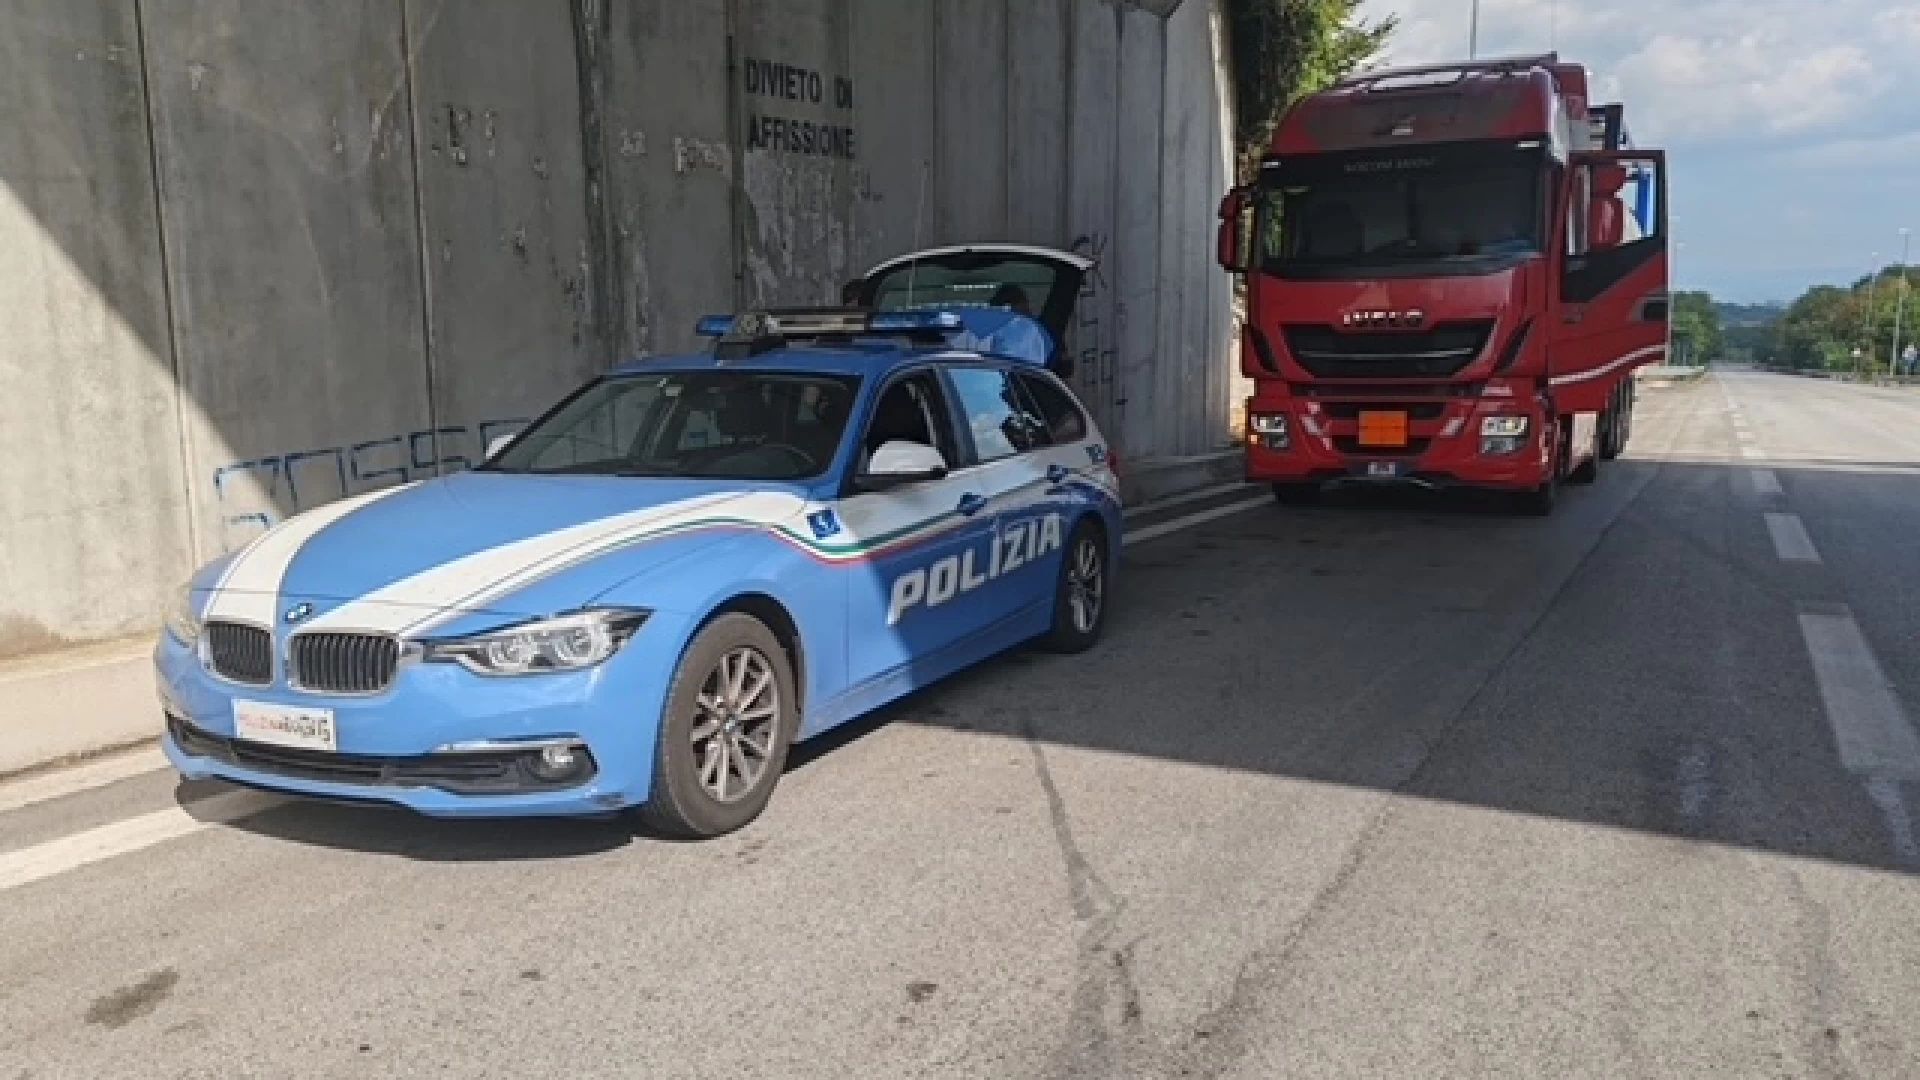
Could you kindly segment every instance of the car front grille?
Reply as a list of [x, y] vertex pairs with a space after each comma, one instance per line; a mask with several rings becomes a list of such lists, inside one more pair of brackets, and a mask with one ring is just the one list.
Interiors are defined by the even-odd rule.
[[273, 677], [273, 645], [271, 633], [261, 627], [221, 621], [210, 621], [203, 628], [207, 663], [216, 674], [231, 681], [251, 685], [269, 685]]
[[1314, 325], [1291, 325], [1284, 328], [1287, 347], [1294, 360], [1316, 377], [1344, 379], [1390, 379], [1443, 378], [1455, 375], [1479, 358], [1487, 347], [1495, 323], [1487, 321], [1442, 324], [1425, 331], [1340, 332], [1330, 327]]
[[342, 633], [308, 633], [294, 636], [291, 647], [291, 683], [299, 689], [316, 693], [358, 695], [380, 693], [392, 683], [397, 668], [400, 650], [397, 640], [385, 635]]

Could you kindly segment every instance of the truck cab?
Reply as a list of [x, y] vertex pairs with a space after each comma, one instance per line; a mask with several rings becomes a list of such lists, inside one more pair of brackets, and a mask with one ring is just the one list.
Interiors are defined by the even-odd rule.
[[1603, 459], [1619, 454], [1630, 432], [1632, 371], [1664, 357], [1668, 335], [1664, 154], [1629, 148], [1620, 107], [1589, 108], [1584, 69], [1548, 56], [1366, 73], [1299, 102], [1284, 117], [1253, 182], [1233, 189], [1222, 202], [1219, 260], [1247, 281], [1241, 367], [1256, 385], [1248, 407], [1248, 479], [1271, 484], [1283, 500], [1308, 497], [1329, 481], [1483, 487], [1517, 492], [1534, 511], [1550, 512], [1561, 480], [1591, 481]]

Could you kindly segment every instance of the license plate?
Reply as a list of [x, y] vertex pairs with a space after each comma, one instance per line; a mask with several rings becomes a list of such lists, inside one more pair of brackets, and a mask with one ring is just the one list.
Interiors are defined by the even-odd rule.
[[1398, 475], [1399, 467], [1398, 463], [1389, 461], [1377, 461], [1367, 463], [1367, 475], [1371, 477], [1383, 477], [1390, 478]]
[[1368, 411], [1359, 412], [1359, 445], [1366, 447], [1384, 447], [1399, 448], [1408, 445], [1408, 414], [1403, 411]]
[[332, 752], [337, 751], [337, 734], [332, 710], [289, 707], [241, 700], [233, 701], [235, 738], [284, 747]]

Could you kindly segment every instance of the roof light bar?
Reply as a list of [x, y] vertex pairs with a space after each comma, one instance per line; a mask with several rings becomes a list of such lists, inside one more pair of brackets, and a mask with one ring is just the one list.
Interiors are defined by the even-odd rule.
[[810, 309], [790, 311], [746, 311], [736, 316], [712, 315], [701, 318], [696, 325], [697, 335], [710, 338], [747, 339], [774, 337], [799, 338], [835, 335], [856, 336], [861, 334], [892, 335], [954, 332], [963, 329], [964, 323], [958, 314], [946, 309], [923, 309], [875, 312], [854, 308], [841, 309]]

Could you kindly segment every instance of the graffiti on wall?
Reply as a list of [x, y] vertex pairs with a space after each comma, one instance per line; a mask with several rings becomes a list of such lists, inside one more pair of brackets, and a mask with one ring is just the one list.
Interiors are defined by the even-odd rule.
[[1123, 426], [1125, 398], [1115, 399], [1117, 348], [1112, 336], [1103, 334], [1104, 313], [1101, 298], [1110, 291], [1104, 270], [1109, 240], [1108, 234], [1096, 232], [1078, 236], [1069, 247], [1072, 252], [1094, 261], [1084, 276], [1076, 305], [1073, 344], [1075, 360], [1074, 382], [1086, 395], [1100, 425], [1111, 429], [1117, 439]]
[[350, 444], [282, 453], [227, 464], [212, 470], [212, 485], [218, 507], [223, 551], [231, 551], [287, 517], [348, 496], [469, 468], [484, 458], [487, 445], [501, 436], [514, 434], [526, 426], [528, 418], [487, 420], [471, 426], [444, 426]]

